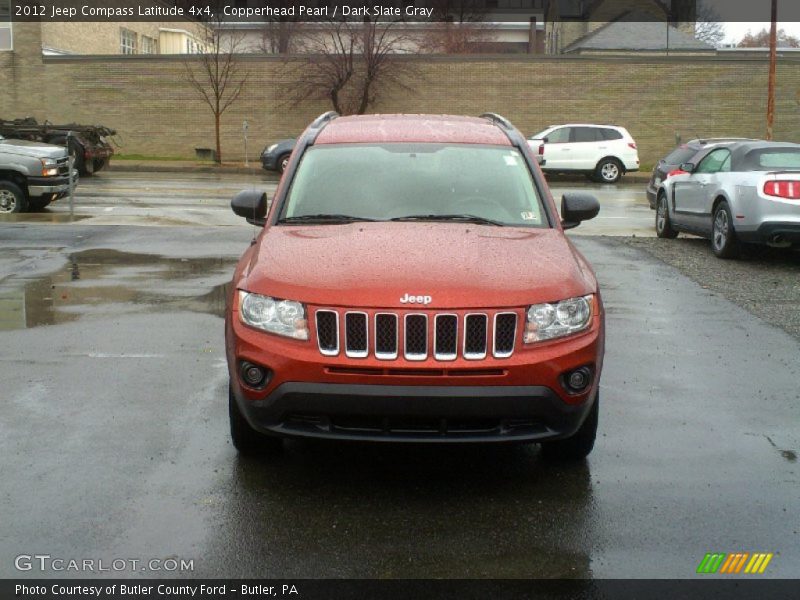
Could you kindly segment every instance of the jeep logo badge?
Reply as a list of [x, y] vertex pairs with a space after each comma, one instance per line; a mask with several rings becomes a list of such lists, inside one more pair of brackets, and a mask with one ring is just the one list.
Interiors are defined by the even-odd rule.
[[415, 296], [407, 293], [402, 297], [400, 299], [400, 303], [418, 304], [429, 305], [432, 301], [432, 297], [428, 295], [421, 295]]

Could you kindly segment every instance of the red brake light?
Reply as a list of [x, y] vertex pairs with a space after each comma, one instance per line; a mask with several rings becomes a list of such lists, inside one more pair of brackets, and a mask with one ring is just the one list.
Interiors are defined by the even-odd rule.
[[676, 169], [667, 173], [665, 179], [674, 176], [680, 175], [684, 175], [688, 174], [688, 172], [680, 169]]
[[765, 195], [795, 200], [800, 198], [800, 181], [774, 180], [765, 182], [763, 191]]
[[538, 154], [540, 155], [544, 155], [544, 144], [540, 144], [538, 148]]
[[635, 150], [637, 149], [637, 146], [635, 142], [629, 142], [628, 145], [631, 148]]

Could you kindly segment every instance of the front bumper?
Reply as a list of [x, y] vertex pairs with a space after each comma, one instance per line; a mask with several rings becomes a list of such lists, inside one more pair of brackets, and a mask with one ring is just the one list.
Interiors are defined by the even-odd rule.
[[584, 421], [594, 401], [595, 395], [581, 405], [565, 405], [551, 389], [541, 386], [410, 386], [310, 383], [288, 382], [280, 385], [263, 400], [252, 402], [235, 392], [236, 400], [242, 413], [253, 428], [264, 433], [287, 436], [369, 441], [407, 441], [432, 443], [451, 442], [516, 442], [554, 439], [571, 436]]
[[278, 156], [270, 153], [266, 153], [261, 155], [262, 168], [266, 170], [277, 171], [278, 167], [278, 163], [277, 162]]
[[[28, 196], [33, 198], [53, 194], [61, 195], [69, 193], [70, 183], [68, 176], [47, 177], [28, 177]], [[73, 170], [73, 185], [77, 186], [79, 178], [77, 170]]]
[[[253, 428], [264, 433], [290, 436], [379, 441], [458, 442], [540, 441], [571, 436], [582, 424], [596, 396], [602, 369], [604, 349], [604, 328], [601, 308], [587, 332], [571, 337], [526, 347], [519, 338], [513, 355], [507, 358], [488, 357], [484, 360], [422, 361], [362, 359], [321, 355], [315, 340], [299, 341], [261, 332], [242, 325], [236, 312], [228, 313], [226, 320], [226, 354], [233, 393], [241, 412]], [[272, 377], [263, 389], [249, 388], [239, 378], [240, 360], [269, 368]], [[592, 371], [591, 384], [581, 393], [566, 392], [564, 374], [585, 366]]]

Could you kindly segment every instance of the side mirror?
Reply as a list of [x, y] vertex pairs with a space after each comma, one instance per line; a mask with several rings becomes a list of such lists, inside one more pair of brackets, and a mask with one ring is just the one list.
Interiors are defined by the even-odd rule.
[[599, 213], [600, 205], [597, 198], [589, 194], [580, 193], [569, 193], [562, 196], [561, 212], [562, 226], [565, 229], [570, 229], [576, 227], [583, 221], [592, 219]]
[[693, 173], [696, 167], [695, 163], [687, 162], [686, 163], [682, 163], [680, 166], [680, 170], [685, 172], [688, 173]]
[[266, 193], [254, 190], [245, 190], [236, 194], [231, 201], [231, 208], [236, 215], [243, 217], [250, 223], [263, 226], [266, 222], [265, 219], [267, 208], [267, 197]]

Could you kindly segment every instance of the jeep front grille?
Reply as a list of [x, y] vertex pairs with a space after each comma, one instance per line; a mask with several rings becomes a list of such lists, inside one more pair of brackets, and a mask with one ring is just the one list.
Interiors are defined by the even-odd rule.
[[315, 311], [316, 332], [319, 351], [326, 356], [338, 356], [342, 347], [347, 358], [365, 358], [371, 355], [380, 360], [395, 360], [402, 357], [410, 361], [425, 361], [431, 356], [437, 361], [454, 361], [460, 356], [468, 360], [481, 360], [491, 356], [495, 358], [507, 358], [513, 355], [517, 336], [518, 313], [505, 311], [492, 314], [483, 312], [445, 313], [430, 313], [416, 312], [400, 313], [377, 311], [370, 313], [359, 311], [340, 311], [332, 309], [320, 309]]

